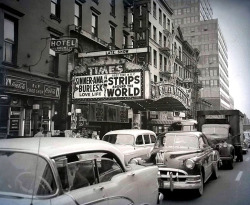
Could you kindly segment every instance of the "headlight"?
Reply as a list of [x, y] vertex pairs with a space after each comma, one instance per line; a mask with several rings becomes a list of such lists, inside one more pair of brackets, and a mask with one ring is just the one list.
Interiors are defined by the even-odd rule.
[[189, 169], [193, 169], [195, 165], [195, 163], [192, 159], [188, 159], [187, 161], [186, 159], [185, 166]]
[[227, 148], [225, 147], [227, 147], [227, 143], [225, 141], [223, 144], [223, 147]]

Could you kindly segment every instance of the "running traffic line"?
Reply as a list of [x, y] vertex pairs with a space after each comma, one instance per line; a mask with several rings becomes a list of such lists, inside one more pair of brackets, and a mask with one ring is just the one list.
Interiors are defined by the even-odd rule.
[[240, 181], [241, 177], [243, 173], [243, 171], [240, 171], [237, 176], [235, 180], [236, 181]]
[[249, 156], [245, 161], [249, 161], [250, 160]]

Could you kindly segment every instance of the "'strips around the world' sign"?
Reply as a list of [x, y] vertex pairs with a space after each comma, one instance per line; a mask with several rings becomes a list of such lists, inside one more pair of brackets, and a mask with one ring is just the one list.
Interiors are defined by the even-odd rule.
[[109, 101], [116, 100], [120, 100], [143, 99], [143, 70], [136, 70], [123, 72], [124, 69], [122, 64], [118, 65], [92, 66], [87, 67], [87, 75], [83, 75], [73, 76], [72, 81], [72, 97], [73, 101], [75, 100], [90, 101], [97, 101], [102, 100]]
[[69, 52], [73, 50], [73, 48], [77, 48], [78, 46], [78, 40], [75, 38], [65, 38], [61, 39], [51, 39], [50, 44], [50, 48], [56, 52], [57, 53], [62, 53]]
[[34, 96], [47, 98], [54, 99], [60, 99], [61, 86], [57, 85], [48, 84], [44, 82], [39, 82], [31, 80], [26, 80], [26, 79], [13, 76], [6, 76], [5, 79], [6, 92], [16, 93], [20, 94], [24, 94], [30, 96]]

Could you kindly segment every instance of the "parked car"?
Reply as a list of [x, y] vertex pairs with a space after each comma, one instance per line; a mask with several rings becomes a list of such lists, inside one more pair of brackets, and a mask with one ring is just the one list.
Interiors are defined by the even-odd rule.
[[[149, 204], [154, 205], [161, 202], [162, 196], [158, 191], [158, 183], [157, 176], [158, 170], [157, 166], [144, 167], [139, 165], [135, 165], [125, 166], [123, 154], [119, 150], [109, 143], [99, 140], [76, 138], [59, 138], [39, 138], [5, 139], [1, 140], [0, 147], [0, 198], [1, 204], [8, 205], [46, 204], [53, 205], [73, 205], [84, 204], [113, 205], [120, 204], [124, 205], [131, 204]], [[147, 187], [147, 189], [141, 189], [141, 187]]]
[[139, 158], [144, 159], [148, 159], [156, 141], [156, 134], [152, 131], [149, 130], [131, 129], [124, 130], [126, 129], [122, 130], [119, 130], [111, 131], [105, 134], [102, 140], [109, 142], [113, 144], [120, 150], [124, 153], [125, 161], [126, 163], [130, 163], [132, 159]]
[[220, 165], [220, 159], [218, 151], [213, 149], [209, 146], [208, 141], [206, 137], [203, 133], [195, 131], [196, 132], [184, 131], [176, 131], [159, 135], [153, 151], [152, 152], [151, 159], [159, 168], [159, 184], [160, 188], [165, 189], [170, 189], [171, 191], [175, 189], [194, 189], [198, 196], [201, 196], [203, 193], [203, 187], [205, 182], [211, 177], [217, 179], [218, 177], [218, 169]]

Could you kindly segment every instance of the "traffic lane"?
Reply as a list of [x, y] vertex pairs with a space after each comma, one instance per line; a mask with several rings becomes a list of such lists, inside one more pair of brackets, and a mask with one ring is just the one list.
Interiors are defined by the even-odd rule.
[[244, 155], [244, 162], [234, 162], [234, 170], [228, 170], [225, 168], [219, 171], [219, 178], [216, 180], [210, 180], [205, 184], [204, 189], [204, 193], [202, 197], [195, 197], [193, 191], [189, 190], [174, 190], [174, 192], [167, 191], [163, 191], [164, 197], [163, 204], [201, 204], [208, 205], [222, 203], [220, 204], [235, 205], [249, 205], [250, 203], [250, 153]]

